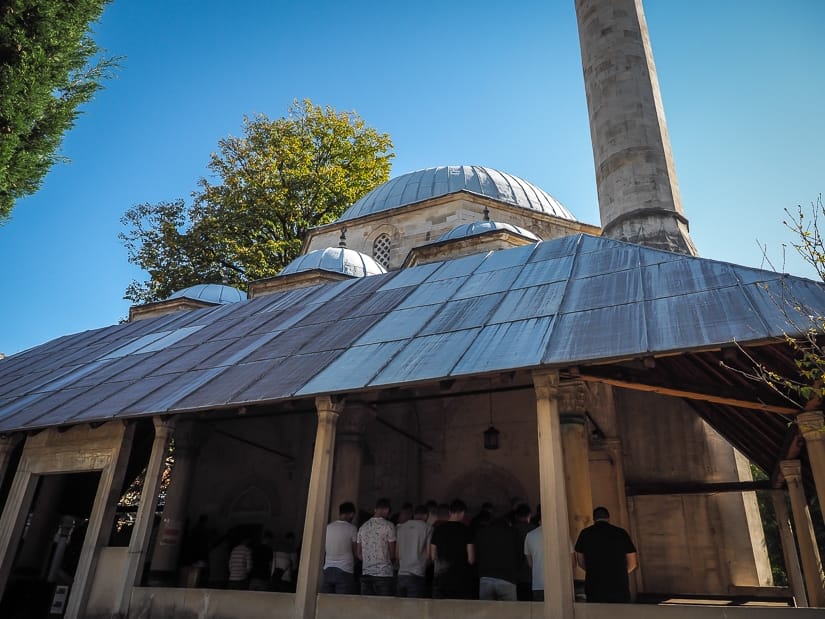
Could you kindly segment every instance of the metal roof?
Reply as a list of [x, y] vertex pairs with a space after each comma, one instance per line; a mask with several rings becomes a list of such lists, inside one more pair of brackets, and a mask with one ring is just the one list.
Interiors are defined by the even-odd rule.
[[272, 402], [296, 398], [535, 367], [566, 367], [624, 359], [773, 340], [808, 328], [790, 324], [783, 299], [791, 299], [817, 315], [825, 314], [825, 285], [810, 280], [584, 235], [577, 235], [506, 250], [479, 254], [378, 275], [287, 291], [230, 304], [178, 313], [65, 336], [0, 361], [0, 432], [162, 413], [175, 413]]
[[416, 171], [393, 178], [372, 190], [345, 211], [338, 221], [344, 221], [396, 208], [461, 191], [465, 191], [520, 207], [574, 221], [574, 216], [555, 198], [536, 186], [516, 176], [487, 167], [477, 166], [439, 166]]

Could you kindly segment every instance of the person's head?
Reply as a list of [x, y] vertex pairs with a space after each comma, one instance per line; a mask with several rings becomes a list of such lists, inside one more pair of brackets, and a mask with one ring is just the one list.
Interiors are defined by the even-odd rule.
[[429, 508], [425, 505], [420, 505], [415, 508], [414, 515], [415, 520], [422, 520], [426, 521], [429, 515]]
[[609, 521], [610, 515], [608, 509], [602, 506], [594, 508], [593, 515], [593, 521]]
[[389, 514], [391, 510], [391, 506], [390, 502], [388, 498], [382, 497], [377, 500], [375, 506], [374, 514], [379, 517], [386, 518]]
[[460, 499], [454, 499], [449, 506], [449, 520], [454, 521], [458, 521], [463, 519], [465, 513], [467, 508], [465, 503]]
[[528, 504], [524, 503], [520, 503], [516, 508], [514, 514], [516, 522], [529, 522], [531, 514], [531, 510]]
[[493, 520], [493, 517], [490, 511], [482, 510], [478, 515], [476, 519], [476, 524], [480, 527], [484, 527], [490, 525]]
[[413, 505], [410, 503], [404, 503], [398, 515], [398, 524], [401, 524], [413, 518]]
[[356, 512], [356, 509], [354, 503], [348, 501], [340, 504], [339, 509], [339, 519], [349, 522], [352, 522]]

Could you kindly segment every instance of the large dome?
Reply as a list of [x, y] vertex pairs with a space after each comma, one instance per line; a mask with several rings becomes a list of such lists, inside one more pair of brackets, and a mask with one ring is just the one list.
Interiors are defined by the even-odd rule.
[[573, 215], [559, 202], [545, 191], [518, 177], [490, 168], [479, 166], [440, 166], [413, 172], [396, 177], [377, 187], [347, 209], [338, 221], [345, 221], [461, 191], [466, 191], [520, 207], [575, 221]]

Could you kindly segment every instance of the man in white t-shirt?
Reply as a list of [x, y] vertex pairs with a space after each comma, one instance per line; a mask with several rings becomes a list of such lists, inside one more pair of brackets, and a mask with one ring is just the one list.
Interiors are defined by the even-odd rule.
[[356, 543], [357, 529], [352, 523], [356, 510], [353, 502], [343, 502], [339, 508], [339, 516], [337, 520], [328, 524], [326, 529], [325, 552], [325, 560], [323, 568], [323, 583], [321, 593], [339, 593], [352, 594], [356, 593], [356, 584], [354, 576], [354, 558]]
[[428, 511], [427, 506], [421, 505], [414, 510], [414, 518], [396, 526], [397, 550], [399, 565], [396, 592], [399, 597], [410, 597], [421, 598], [426, 597], [426, 571], [428, 560], [428, 550], [432, 529], [427, 523]]
[[377, 501], [373, 517], [363, 524], [357, 533], [356, 548], [358, 558], [362, 560], [361, 595], [370, 595], [389, 596], [393, 595], [393, 559], [395, 555], [396, 543], [395, 526], [387, 520], [390, 510], [390, 503], [388, 499], [382, 498]]
[[544, 561], [543, 551], [541, 517], [540, 509], [537, 509], [534, 521], [539, 523], [539, 527], [529, 532], [525, 538], [524, 549], [524, 553], [532, 572], [532, 589], [533, 601], [544, 601], [543, 559]]

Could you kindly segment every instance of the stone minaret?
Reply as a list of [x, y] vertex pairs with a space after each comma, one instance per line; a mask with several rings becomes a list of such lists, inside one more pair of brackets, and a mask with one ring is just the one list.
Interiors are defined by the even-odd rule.
[[667, 250], [696, 255], [696, 250], [690, 238], [688, 222], [683, 212], [653, 57], [641, 0], [575, 0], [594, 157], [601, 222], [604, 236]]

